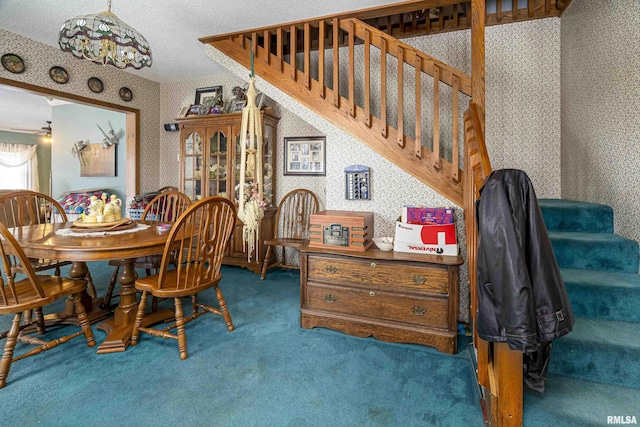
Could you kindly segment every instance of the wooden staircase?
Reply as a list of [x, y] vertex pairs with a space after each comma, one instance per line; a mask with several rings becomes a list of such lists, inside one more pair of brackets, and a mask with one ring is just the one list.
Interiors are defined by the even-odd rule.
[[[462, 205], [463, 195], [459, 161], [462, 144], [462, 111], [459, 107], [462, 98], [466, 104], [471, 96], [471, 80], [470, 76], [355, 18], [332, 18], [312, 20], [209, 39], [208, 43], [239, 63], [251, 69], [251, 51], [255, 73], [366, 145], [458, 205]], [[421, 118], [428, 114], [432, 117], [427, 125]]]

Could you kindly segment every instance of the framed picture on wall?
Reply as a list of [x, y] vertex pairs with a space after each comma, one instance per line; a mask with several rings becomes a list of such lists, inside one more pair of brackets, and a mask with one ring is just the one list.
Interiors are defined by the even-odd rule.
[[284, 137], [284, 175], [326, 175], [326, 137], [322, 136], [315, 137]]

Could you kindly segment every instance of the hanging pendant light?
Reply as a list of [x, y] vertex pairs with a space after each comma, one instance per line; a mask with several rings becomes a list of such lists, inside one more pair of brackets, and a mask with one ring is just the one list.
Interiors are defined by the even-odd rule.
[[59, 33], [59, 45], [62, 51], [71, 52], [76, 58], [88, 60], [105, 65], [109, 64], [119, 68], [131, 67], [138, 69], [152, 65], [151, 51], [147, 40], [137, 31], [126, 24], [111, 12], [111, 0], [108, 0], [108, 10], [101, 13], [75, 17], [66, 21], [62, 26]]
[[[257, 94], [255, 89], [253, 73], [246, 93], [247, 103], [242, 112], [241, 130], [239, 134], [241, 149], [240, 179], [238, 217], [243, 223], [243, 247], [248, 255], [248, 261], [250, 261], [254, 249], [258, 248], [260, 237], [260, 223], [264, 215], [265, 203], [263, 193], [263, 138], [260, 111], [255, 102]], [[246, 179], [252, 179], [250, 189], [245, 188]]]

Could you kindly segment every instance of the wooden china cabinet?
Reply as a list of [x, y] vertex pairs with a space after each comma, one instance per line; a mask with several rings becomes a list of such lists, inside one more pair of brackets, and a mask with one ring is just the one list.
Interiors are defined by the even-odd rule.
[[[235, 187], [244, 182], [248, 184], [254, 181], [254, 177], [240, 177], [240, 163], [241, 153], [240, 136], [242, 113], [216, 114], [202, 116], [190, 116], [176, 119], [180, 127], [180, 190], [189, 196], [193, 201], [212, 196], [223, 196], [235, 201], [239, 197]], [[245, 267], [255, 273], [260, 273], [266, 250], [263, 244], [264, 239], [273, 238], [275, 210], [274, 202], [275, 178], [275, 148], [277, 123], [279, 118], [263, 110], [260, 114], [263, 128], [263, 172], [264, 194], [268, 204], [261, 222], [259, 244], [249, 260], [246, 252], [243, 248], [243, 223], [238, 219], [228, 248], [223, 263]]]

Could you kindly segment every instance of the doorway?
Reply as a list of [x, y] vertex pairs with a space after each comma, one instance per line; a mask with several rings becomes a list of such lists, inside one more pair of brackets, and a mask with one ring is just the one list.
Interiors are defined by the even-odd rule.
[[116, 112], [123, 113], [125, 117], [124, 139], [125, 143], [124, 163], [125, 179], [125, 197], [132, 197], [139, 193], [139, 145], [140, 137], [139, 133], [140, 125], [140, 110], [80, 96], [50, 89], [26, 83], [0, 78], [0, 85], [4, 85], [20, 89], [30, 94], [43, 96], [76, 104], [108, 110], [112, 112]]

